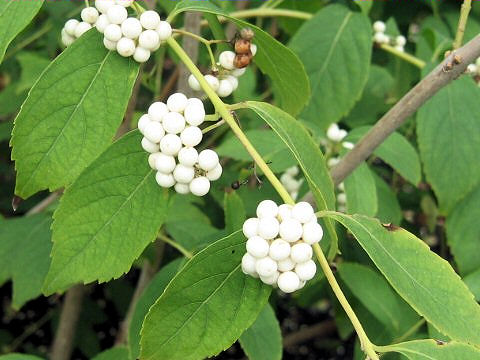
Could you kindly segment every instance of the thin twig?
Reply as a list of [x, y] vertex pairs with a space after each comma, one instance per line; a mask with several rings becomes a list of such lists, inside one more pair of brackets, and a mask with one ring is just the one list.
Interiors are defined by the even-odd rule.
[[209, 126], [203, 129], [202, 132], [204, 134], [209, 132], [225, 124], [225, 120], [221, 120], [217, 122], [216, 123]]
[[132, 91], [132, 94], [130, 98], [124, 118], [120, 126], [117, 131], [116, 137], [117, 139], [126, 133], [131, 129], [131, 124], [133, 116], [134, 115], [142, 82], [143, 72], [143, 65], [139, 68], [139, 72]]
[[425, 67], [426, 63], [422, 60], [412, 55], [402, 51], [400, 51], [396, 49], [392, 46], [387, 44], [382, 44], [381, 43], [380, 48], [398, 57], [403, 60], [404, 60], [421, 69]]
[[52, 193], [44, 199], [29, 210], [26, 214], [26, 216], [37, 214], [43, 211], [60, 197], [63, 192], [63, 190], [59, 190], [57, 191]]
[[193, 254], [178, 243], [171, 239], [167, 236], [162, 234], [159, 234], [158, 237], [160, 240], [168, 244], [172, 247], [179, 251], [182, 255], [189, 259], [193, 258]]
[[454, 50], [459, 48], [462, 44], [465, 31], [466, 25], [471, 8], [471, 0], [464, 0], [464, 1], [461, 7], [460, 16], [455, 39], [453, 43], [453, 48]]
[[305, 342], [311, 339], [316, 338], [321, 338], [327, 335], [334, 333], [336, 330], [336, 324], [334, 320], [327, 320], [320, 323], [310, 326], [302, 328], [296, 332], [284, 336], [283, 341], [283, 347], [288, 347]]

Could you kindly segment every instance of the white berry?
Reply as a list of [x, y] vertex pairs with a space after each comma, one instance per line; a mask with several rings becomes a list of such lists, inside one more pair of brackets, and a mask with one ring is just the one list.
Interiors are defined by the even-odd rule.
[[195, 91], [199, 91], [201, 90], [201, 86], [200, 84], [193, 74], [191, 74], [188, 79], [188, 83], [191, 89]]
[[156, 102], [152, 104], [151, 104], [148, 110], [148, 114], [150, 117], [152, 121], [156, 121], [160, 122], [162, 121], [164, 116], [168, 113], [167, 105], [161, 102]]
[[283, 260], [279, 261], [278, 262], [278, 270], [282, 272], [290, 271], [293, 270], [296, 264], [296, 263], [293, 262], [290, 257], [287, 258]]
[[226, 77], [225, 80], [228, 80], [231, 84], [234, 92], [238, 87], [238, 83], [239, 85], [238, 79], [234, 76], [230, 75]]
[[277, 270], [273, 275], [267, 277], [263, 276], [260, 276], [261, 281], [266, 284], [268, 285], [272, 285], [276, 284], [277, 281], [280, 274]]
[[285, 259], [289, 257], [291, 249], [290, 244], [288, 243], [284, 240], [280, 239], [276, 239], [271, 243], [269, 251], [269, 255], [273, 260], [280, 261]]
[[126, 8], [126, 7], [130, 7], [133, 4], [134, 0], [115, 0], [115, 3], [118, 5], [122, 6]]
[[302, 223], [308, 223], [314, 214], [314, 211], [311, 205], [307, 202], [300, 202], [296, 204], [295, 204], [292, 209], [292, 218], [293, 218], [301, 222]]
[[138, 42], [139, 46], [149, 50], [153, 50], [157, 49], [160, 43], [160, 40], [158, 34], [153, 30], [144, 30], [140, 35], [138, 39]]
[[208, 149], [201, 151], [199, 154], [198, 163], [200, 168], [206, 171], [208, 171], [212, 170], [216, 167], [219, 162], [218, 154], [214, 151], [209, 149]]
[[184, 111], [185, 120], [191, 125], [195, 126], [199, 126], [200, 125], [204, 122], [205, 118], [205, 110], [202, 102], [201, 106], [194, 102], [190, 102], [190, 100], [194, 100], [193, 99], [189, 99], [189, 103], [187, 105]]
[[80, 22], [77, 26], [75, 30], [75, 37], [79, 38], [81, 36], [92, 28], [92, 25], [86, 22]]
[[249, 218], [244, 222], [243, 227], [243, 233], [247, 239], [258, 235], [258, 229], [259, 219], [257, 218]]
[[131, 39], [137, 39], [140, 35], [142, 32], [142, 27], [139, 20], [135, 18], [131, 17], [132, 18], [127, 18], [121, 25], [121, 29], [124, 36]]
[[112, 24], [116, 24], [120, 25], [121, 24], [127, 19], [128, 15], [127, 11], [123, 6], [115, 4], [108, 9], [106, 14], [107, 14], [108, 19]]
[[167, 155], [163, 153], [161, 153], [155, 157], [155, 168], [160, 172], [166, 174], [172, 173], [176, 166], [175, 158], [173, 156]]
[[142, 147], [145, 151], [150, 153], [154, 153], [159, 151], [159, 145], [150, 141], [144, 137], [141, 142]]
[[171, 37], [172, 33], [172, 29], [170, 24], [166, 21], [160, 21], [156, 29], [157, 34], [158, 33], [160, 40], [164, 41]]
[[201, 129], [196, 126], [187, 126], [181, 133], [180, 137], [182, 141], [183, 144], [188, 147], [193, 147], [199, 144], [200, 144], [201, 140], [202, 140], [203, 136]]
[[398, 36], [397, 36], [395, 40], [395, 44], [402, 47], [406, 45], [406, 38], [404, 36], [400, 35]]
[[155, 177], [157, 182], [161, 187], [168, 188], [174, 186], [175, 182], [175, 181], [172, 174], [166, 174], [159, 172], [157, 172]]
[[140, 21], [142, 25], [145, 29], [153, 30], [156, 29], [160, 22], [160, 18], [159, 14], [155, 11], [151, 10], [142, 13], [141, 17], [140, 15]]
[[62, 32], [62, 36], [61, 37], [63, 45], [67, 47], [71, 45], [75, 42], [76, 38], [67, 34], [66, 32]]
[[183, 113], [183, 112], [187, 106], [188, 102], [188, 98], [182, 93], [175, 93], [170, 96], [169, 97], [167, 101], [167, 106], [170, 111], [174, 112]]
[[231, 71], [231, 75], [232, 75], [238, 78], [239, 77], [243, 75], [246, 71], [246, 67], [244, 68], [239, 69], [235, 68], [235, 69]]
[[86, 7], [88, 8], [84, 8], [81, 12], [81, 17], [83, 21], [92, 24], [94, 24], [97, 20], [99, 16], [99, 13], [97, 9], [93, 7]]
[[257, 260], [252, 256], [250, 254], [246, 253], [242, 258], [242, 270], [245, 274], [250, 275], [252, 275], [256, 273], [255, 267], [256, 263]]
[[174, 186], [176, 192], [180, 194], [181, 194], [185, 195], [190, 193], [189, 185], [188, 184], [178, 183]]
[[162, 121], [163, 125], [164, 128], [167, 133], [174, 134], [178, 134], [182, 132], [185, 128], [186, 123], [184, 118], [180, 113], [174, 112], [170, 112], [166, 114], [165, 114]]
[[477, 65], [475, 64], [469, 64], [467, 67], [467, 72], [471, 74], [475, 74], [477, 71]]
[[292, 218], [288, 219], [283, 220], [280, 225], [279, 232], [281, 238], [288, 242], [295, 242], [299, 240], [302, 236], [303, 232], [303, 228], [301, 223], [297, 220]]
[[300, 280], [296, 273], [295, 273], [291, 271], [288, 271], [281, 274], [280, 275], [277, 281], [278, 286], [283, 292], [287, 293], [291, 293], [297, 290], [300, 284]]
[[219, 83], [219, 79], [212, 75], [205, 75], [204, 77], [206, 81], [209, 85], [214, 91], [218, 91], [220, 85]]
[[190, 183], [193, 179], [195, 175], [195, 171], [193, 167], [189, 167], [182, 164], [178, 164], [175, 168], [173, 174], [174, 177], [177, 182], [181, 183], [186, 184]]
[[375, 21], [373, 25], [373, 28], [375, 32], [379, 32], [381, 33], [385, 32], [386, 28], [386, 26], [384, 22], [380, 21]]
[[227, 97], [231, 95], [233, 91], [233, 87], [232, 83], [229, 80], [223, 79], [219, 81], [219, 86], [216, 92], [217, 92], [218, 96], [223, 97]]
[[309, 222], [303, 225], [303, 239], [305, 243], [312, 245], [315, 243], [317, 243], [322, 239], [323, 235], [323, 230], [321, 226], [315, 221], [316, 222]]
[[111, 51], [116, 51], [117, 42], [108, 40], [109, 39], [104, 38], [103, 41], [103, 45], [104, 43], [105, 48]]
[[270, 200], [262, 200], [257, 207], [256, 213], [258, 218], [269, 217], [276, 217], [278, 214], [279, 209], [277, 205], [274, 201]]
[[278, 217], [281, 222], [291, 218], [291, 214], [292, 206], [288, 204], [283, 204], [278, 207]]
[[312, 247], [309, 245], [305, 243], [299, 243], [292, 246], [290, 256], [292, 260], [296, 263], [302, 263], [307, 261], [311, 259], [313, 254]]
[[212, 170], [208, 171], [205, 175], [210, 181], [214, 181], [218, 180], [221, 176], [223, 172], [223, 169], [221, 165], [220, 164], [216, 164], [218, 165]]
[[248, 253], [254, 257], [257, 258], [263, 258], [267, 256], [269, 252], [269, 245], [267, 241], [263, 238], [259, 236], [254, 236], [250, 238], [249, 238], [246, 244], [246, 248]]
[[95, 24], [96, 29], [101, 33], [103, 34], [107, 26], [111, 24], [110, 23], [107, 16], [104, 14], [103, 14], [99, 16]]
[[264, 218], [260, 218], [258, 229], [259, 236], [260, 236], [266, 239], [273, 239], [278, 235], [279, 231], [279, 223], [277, 219], [273, 217], [262, 217]]
[[220, 65], [224, 68], [228, 70], [232, 70], [235, 69], [234, 62], [236, 55], [233, 51], [222, 51], [224, 52], [220, 53], [219, 58]]
[[190, 190], [194, 195], [199, 196], [203, 196], [207, 194], [209, 192], [210, 188], [210, 181], [205, 177], [198, 177], [194, 179], [193, 179], [190, 184]]
[[273, 275], [277, 270], [277, 263], [269, 257], [265, 257], [258, 260], [257, 259], [256, 266], [256, 272], [261, 276], [268, 277]]
[[122, 32], [120, 26], [116, 24], [111, 24], [106, 27], [104, 31], [104, 35], [105, 39], [106, 39], [113, 42], [118, 42], [122, 37]]
[[255, 56], [257, 52], [257, 45], [255, 44], [251, 44], [250, 51], [251, 49], [252, 56]]
[[315, 275], [316, 271], [316, 265], [314, 261], [313, 260], [309, 260], [307, 261], [302, 263], [298, 263], [295, 267], [295, 272], [298, 276], [300, 280], [305, 281], [311, 280]]
[[132, 56], [135, 52], [136, 49], [135, 42], [131, 39], [123, 37], [117, 43], [117, 51], [120, 55], [124, 57], [128, 57]]
[[347, 201], [347, 198], [345, 193], [338, 193], [336, 197], [338, 204], [343, 205], [345, 205]]
[[182, 143], [181, 142], [180, 137], [174, 134], [166, 134], [162, 139], [160, 143], [160, 148], [162, 152], [163, 153], [167, 155], [176, 156], [182, 147]]
[[75, 30], [77, 26], [79, 23], [79, 21], [75, 19], [69, 19], [65, 24], [64, 28], [67, 34], [71, 36], [75, 36]]
[[149, 165], [152, 169], [156, 170], [156, 162], [158, 157], [162, 155], [160, 152], [156, 152], [149, 155], [148, 160]]
[[144, 136], [150, 141], [155, 143], [159, 143], [165, 134], [164, 128], [163, 127], [161, 123], [157, 122], [150, 121], [145, 127], [144, 132]]
[[144, 114], [146, 115], [142, 115], [139, 120], [137, 126], [140, 132], [144, 135], [145, 131], [145, 128], [151, 121], [148, 115]]
[[150, 57], [151, 53], [150, 51], [141, 47], [137, 47], [133, 56], [134, 60], [140, 63], [144, 63], [148, 61]]
[[96, 0], [95, 2], [95, 6], [99, 12], [105, 14], [108, 10], [108, 9], [114, 5], [115, 5], [115, 0]]
[[184, 147], [179, 151], [178, 156], [178, 160], [180, 164], [182, 164], [186, 166], [192, 167], [197, 163], [198, 157], [198, 153], [196, 149], [192, 147]]

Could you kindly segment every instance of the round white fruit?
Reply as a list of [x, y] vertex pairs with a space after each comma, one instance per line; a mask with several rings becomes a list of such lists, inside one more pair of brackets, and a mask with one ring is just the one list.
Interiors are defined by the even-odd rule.
[[111, 41], [105, 38], [103, 39], [103, 43], [105, 47], [105, 48], [111, 51], [116, 51], [117, 42]]
[[143, 27], [148, 30], [155, 30], [159, 24], [160, 22], [160, 17], [159, 15], [156, 11], [150, 10], [143, 12], [140, 17], [140, 21]]
[[166, 174], [172, 173], [176, 166], [175, 158], [173, 156], [164, 154], [165, 153], [160, 153], [160, 155], [157, 155], [155, 161], [155, 167], [158, 171], [163, 173]]
[[277, 262], [279, 271], [284, 272], [293, 270], [296, 264], [296, 263], [293, 262], [290, 257], [289, 257], [285, 259]]
[[108, 10], [108, 9], [114, 5], [115, 5], [115, 0], [96, 0], [95, 2], [95, 6], [100, 13], [105, 14]]
[[81, 22], [76, 26], [75, 33], [75, 37], [79, 38], [81, 36], [92, 28], [92, 25], [89, 23], [85, 22]]
[[314, 222], [310, 222], [303, 225], [303, 237], [302, 237], [305, 243], [312, 245], [315, 243], [317, 243], [322, 239], [323, 235], [323, 230], [321, 226], [316, 221]]
[[138, 42], [139, 46], [152, 51], [158, 48], [160, 41], [158, 34], [153, 30], [145, 30], [139, 35]]
[[250, 254], [246, 253], [242, 258], [242, 270], [245, 274], [250, 275], [255, 274], [256, 272], [255, 268], [256, 262], [257, 260], [252, 256]]
[[223, 79], [219, 81], [219, 85], [217, 90], [216, 91], [219, 97], [227, 97], [231, 95], [233, 91], [233, 87], [232, 83], [229, 80]]
[[182, 164], [178, 164], [175, 168], [173, 172], [174, 179], [179, 183], [188, 184], [192, 181], [195, 175], [195, 171], [193, 167], [189, 167]]
[[65, 24], [64, 28], [67, 34], [71, 36], [75, 36], [75, 30], [79, 23], [79, 21], [75, 19], [69, 19]]
[[156, 175], [156, 180], [158, 184], [162, 187], [167, 188], [174, 186], [175, 182], [175, 181], [172, 174], [166, 174], [159, 172], [157, 172]]
[[188, 83], [191, 89], [195, 91], [199, 91], [201, 90], [201, 86], [200, 84], [193, 74], [191, 74], [188, 79]]
[[210, 181], [214, 181], [218, 180], [221, 176], [223, 172], [223, 169], [219, 162], [219, 164], [212, 170], [208, 171], [205, 175]]
[[209, 171], [214, 169], [219, 163], [219, 159], [217, 154], [214, 150], [207, 149], [202, 151], [199, 154], [198, 163], [200, 168], [206, 171]]
[[170, 134], [178, 134], [182, 132], [185, 128], [186, 123], [184, 118], [180, 113], [174, 112], [170, 112], [166, 114], [165, 114], [162, 121], [165, 131]]
[[298, 276], [295, 272], [289, 271], [288, 271], [281, 274], [280, 275], [277, 281], [278, 286], [283, 292], [287, 293], [291, 293], [297, 290], [300, 284], [300, 280]]
[[305, 281], [311, 280], [315, 275], [316, 271], [316, 265], [314, 261], [313, 260], [309, 260], [307, 261], [302, 263], [298, 263], [295, 267], [295, 272], [298, 276], [300, 280]]
[[258, 49], [256, 44], [251, 44], [250, 51], [251, 49], [252, 56], [255, 56], [256, 54]]
[[202, 141], [203, 135], [201, 129], [196, 126], [187, 126], [181, 133], [180, 137], [182, 141], [183, 144], [188, 147], [193, 147], [198, 145]]
[[380, 21], [375, 21], [373, 25], [373, 28], [375, 32], [379, 32], [381, 33], [385, 32], [386, 28], [386, 26], [384, 22]]
[[136, 0], [115, 0], [115, 3], [118, 5], [122, 6], [126, 8], [126, 7], [130, 7], [133, 3]]
[[92, 24], [94, 24], [97, 20], [99, 16], [99, 14], [98, 10], [94, 7], [85, 7], [81, 12], [81, 17], [83, 21]]
[[157, 122], [150, 121], [145, 127], [144, 130], [144, 136], [150, 141], [154, 143], [159, 143], [165, 134], [165, 132], [161, 123]]
[[198, 177], [194, 179], [193, 179], [190, 184], [190, 190], [194, 195], [199, 196], [203, 196], [207, 194], [209, 192], [210, 188], [210, 181], [205, 177]]
[[167, 106], [170, 111], [174, 112], [183, 113], [186, 107], [188, 102], [188, 98], [182, 93], [175, 93], [170, 96], [169, 97], [167, 101]]
[[151, 52], [148, 50], [141, 47], [137, 47], [133, 56], [134, 60], [140, 63], [144, 63], [148, 61], [151, 55]]
[[149, 155], [148, 160], [149, 165], [152, 169], [157, 170], [156, 166], [156, 162], [157, 158], [162, 154], [160, 152], [156, 152]]
[[105, 39], [106, 39], [113, 42], [118, 42], [122, 37], [122, 31], [120, 26], [116, 24], [110, 24], [105, 28], [104, 33], [104, 35]]
[[123, 6], [115, 4], [108, 8], [107, 12], [107, 16], [110, 23], [119, 25], [121, 24], [127, 19], [128, 15], [127, 11]]
[[171, 37], [172, 33], [172, 29], [170, 24], [166, 21], [160, 21], [156, 29], [157, 34], [158, 33], [160, 40], [164, 41]]
[[273, 260], [280, 261], [285, 259], [289, 257], [291, 249], [290, 244], [284, 240], [280, 239], [276, 239], [271, 243], [269, 251], [269, 255]]
[[239, 69], [235, 68], [235, 69], [231, 71], [231, 75], [232, 75], [238, 78], [239, 77], [243, 75], [244, 75], [244, 72], [245, 74], [247, 68], [246, 67], [244, 68]]
[[227, 80], [232, 84], [233, 91], [235, 91], [238, 87], [238, 85], [239, 83], [237, 78], [231, 75], [228, 76], [224, 79]]
[[269, 245], [267, 241], [263, 238], [259, 236], [254, 236], [249, 238], [246, 244], [246, 249], [249, 254], [256, 258], [263, 258], [267, 256], [269, 252]]
[[117, 43], [117, 51], [120, 55], [124, 57], [128, 57], [132, 56], [135, 52], [136, 49], [135, 42], [131, 39], [123, 37]]
[[176, 192], [180, 194], [181, 194], [185, 195], [190, 193], [189, 185], [188, 184], [178, 183], [174, 186]]
[[224, 68], [228, 70], [232, 70], [235, 69], [234, 62], [236, 56], [235, 52], [231, 51], [222, 51], [224, 52], [220, 53], [219, 58], [220, 65]]
[[154, 153], [159, 151], [159, 145], [150, 141], [146, 138], [144, 137], [141, 142], [142, 147], [146, 152], [150, 153]]
[[263, 200], [258, 204], [256, 212], [258, 218], [269, 217], [276, 217], [278, 214], [279, 209], [277, 205], [274, 201], [270, 200]]
[[162, 121], [164, 116], [168, 113], [168, 109], [166, 105], [162, 102], [153, 102], [155, 103], [151, 104], [148, 110], [148, 114], [150, 117], [152, 121], [156, 121], [160, 122]]
[[287, 218], [281, 222], [279, 232], [281, 238], [288, 242], [292, 243], [297, 241], [301, 238], [303, 233], [303, 229], [302, 225], [298, 220], [291, 218]]
[[193, 99], [189, 99], [189, 101], [184, 111], [185, 120], [191, 125], [195, 126], [199, 126], [200, 125], [204, 122], [205, 118], [205, 110], [203, 104], [199, 105], [198, 104], [194, 102], [190, 102]]
[[267, 277], [263, 276], [260, 276], [261, 281], [265, 284], [269, 285], [273, 285], [276, 284], [277, 281], [280, 274], [277, 270], [273, 275]]
[[291, 218], [291, 215], [292, 205], [287, 204], [283, 204], [278, 207], [278, 217], [281, 222]]
[[246, 238], [250, 238], [258, 235], [258, 229], [259, 219], [257, 218], [249, 218], [244, 222], [242, 230]]
[[256, 266], [255, 268], [257, 273], [261, 276], [268, 277], [273, 275], [277, 270], [277, 263], [269, 257], [263, 257], [265, 258], [258, 259], [256, 262]]
[[174, 134], [166, 134], [162, 139], [160, 142], [160, 148], [162, 152], [163, 153], [167, 155], [176, 156], [182, 147], [182, 143], [181, 142], [180, 137]]
[[121, 25], [121, 29], [124, 36], [131, 39], [136, 39], [139, 37], [143, 30], [140, 22], [138, 19], [131, 17], [125, 20]]
[[273, 239], [278, 235], [279, 231], [279, 224], [278, 220], [274, 217], [262, 217], [259, 222], [258, 231], [259, 236], [260, 236], [266, 239]]
[[198, 157], [198, 153], [196, 149], [192, 147], [184, 147], [179, 151], [178, 156], [178, 160], [180, 164], [182, 164], [186, 166], [192, 167], [197, 163]]
[[206, 81], [213, 90], [216, 91], [218, 90], [220, 85], [219, 82], [218, 78], [212, 75], [205, 75], [204, 77]]
[[314, 211], [311, 205], [307, 202], [300, 202], [296, 204], [295, 204], [292, 209], [292, 218], [293, 218], [301, 222], [302, 223], [308, 223], [314, 214]]
[[107, 26], [110, 25], [107, 15], [103, 14], [99, 16], [95, 24], [96, 29], [101, 33], [103, 34]]
[[305, 243], [299, 243], [292, 246], [290, 256], [292, 260], [296, 263], [302, 263], [307, 261], [311, 259], [313, 254], [312, 247], [309, 245]]

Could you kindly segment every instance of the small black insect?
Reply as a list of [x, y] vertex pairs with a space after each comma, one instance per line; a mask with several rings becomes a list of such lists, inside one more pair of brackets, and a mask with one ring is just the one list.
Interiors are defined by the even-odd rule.
[[237, 190], [242, 186], [247, 184], [248, 183], [248, 179], [244, 179], [246, 180], [240, 181], [238, 180], [233, 182], [231, 185], [231, 187], [233, 190]]

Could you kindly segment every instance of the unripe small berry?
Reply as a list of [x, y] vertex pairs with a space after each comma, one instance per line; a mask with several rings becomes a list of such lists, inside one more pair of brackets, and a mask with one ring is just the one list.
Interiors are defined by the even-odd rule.
[[157, 172], [155, 177], [157, 182], [160, 186], [165, 188], [169, 188], [175, 185], [175, 181], [172, 174], [166, 174], [159, 172]]
[[235, 67], [233, 63], [236, 55], [233, 51], [222, 51], [224, 52], [220, 53], [219, 58], [220, 65], [224, 68], [228, 70], [233, 70]]
[[196, 126], [188, 126], [181, 132], [180, 137], [181, 139], [183, 144], [188, 147], [193, 147], [198, 145], [202, 141], [203, 135], [201, 129]]
[[286, 241], [292, 243], [298, 241], [302, 236], [303, 232], [303, 228], [301, 223], [296, 219], [290, 218], [285, 220], [281, 222], [279, 230], [280, 237]]
[[145, 30], [139, 35], [138, 42], [139, 46], [144, 48], [148, 50], [153, 50], [159, 47], [160, 41], [158, 34], [153, 30]]
[[277, 270], [273, 275], [266, 277], [264, 276], [260, 276], [261, 281], [265, 284], [268, 285], [275, 285], [277, 281], [280, 274]]
[[200, 168], [206, 171], [208, 171], [212, 170], [216, 167], [219, 162], [218, 154], [214, 151], [209, 149], [208, 149], [201, 151], [199, 154], [198, 163]]
[[287, 258], [283, 260], [279, 261], [278, 262], [278, 270], [282, 272], [290, 271], [293, 270], [296, 264], [296, 263], [293, 262], [290, 257]]
[[277, 270], [277, 263], [269, 257], [263, 257], [265, 258], [258, 259], [256, 262], [256, 271], [260, 276], [267, 277], [272, 276]]
[[150, 57], [151, 53], [150, 51], [141, 47], [137, 47], [133, 56], [134, 60], [140, 63], [144, 63], [148, 61]]
[[110, 7], [109, 7], [106, 14], [110, 23], [119, 25], [121, 24], [127, 19], [128, 15], [127, 11], [123, 6], [117, 5], [116, 4]]
[[267, 256], [269, 252], [269, 245], [267, 241], [263, 238], [259, 236], [254, 236], [250, 238], [249, 238], [247, 242], [246, 243], [246, 249], [249, 254], [256, 258], [263, 258]]
[[290, 258], [296, 263], [302, 263], [307, 261], [311, 259], [313, 254], [312, 247], [309, 245], [305, 243], [300, 243], [293, 245], [291, 249]]
[[98, 10], [94, 7], [86, 7], [88, 8], [84, 8], [81, 12], [81, 17], [83, 21], [92, 24], [94, 24], [97, 20], [99, 16], [99, 14]]
[[131, 39], [136, 39], [139, 37], [143, 30], [139, 20], [135, 18], [131, 17], [125, 20], [121, 25], [121, 29], [124, 36]]
[[176, 184], [175, 184], [174, 188], [177, 193], [185, 195], [190, 193], [189, 184], [178, 183]]
[[277, 205], [274, 201], [270, 200], [263, 200], [258, 204], [256, 212], [258, 218], [269, 217], [275, 217], [278, 215], [279, 209]]
[[252, 55], [248, 54], [237, 54], [233, 62], [234, 67], [238, 69], [243, 69], [247, 67], [250, 64]]
[[279, 230], [279, 223], [277, 219], [273, 217], [261, 217], [259, 223], [258, 230], [259, 236], [263, 237], [265, 239], [273, 239], [278, 236]]
[[158, 33], [160, 40], [164, 41], [170, 38], [172, 34], [172, 29], [170, 24], [166, 21], [160, 21], [159, 25], [157, 26], [156, 31]]
[[99, 12], [103, 14], [107, 13], [108, 9], [114, 5], [115, 5], [115, 0], [96, 0], [95, 2], [95, 6]]
[[373, 25], [373, 28], [375, 32], [379, 32], [381, 33], [385, 32], [386, 28], [386, 24], [384, 22], [380, 21], [375, 21]]
[[150, 141], [154, 143], [159, 143], [165, 134], [165, 132], [161, 123], [157, 122], [150, 121], [145, 127], [144, 130], [144, 136]]
[[180, 183], [185, 184], [189, 184], [193, 179], [195, 175], [195, 171], [193, 167], [188, 167], [182, 164], [178, 164], [175, 168], [173, 174], [175, 180]]
[[75, 36], [75, 30], [79, 23], [79, 21], [75, 19], [69, 19], [65, 24], [64, 28], [67, 34], [71, 36]]
[[289, 257], [291, 249], [290, 244], [288, 243], [284, 240], [280, 239], [276, 239], [271, 243], [269, 251], [269, 255], [273, 260], [280, 261], [285, 259]]
[[209, 192], [210, 188], [210, 181], [205, 177], [198, 177], [194, 179], [193, 179], [189, 185], [191, 193], [197, 196], [203, 196], [207, 194]]
[[255, 267], [256, 263], [257, 260], [252, 256], [250, 254], [246, 253], [242, 258], [242, 271], [247, 275], [252, 275], [256, 273]]
[[132, 56], [135, 52], [136, 48], [135, 43], [132, 39], [130, 39], [123, 37], [117, 43], [117, 51], [120, 55], [124, 57], [128, 57]]
[[205, 175], [210, 181], [214, 181], [218, 180], [221, 176], [223, 172], [223, 169], [219, 162], [219, 164], [212, 170], [208, 171]]
[[193, 74], [191, 74], [188, 79], [188, 83], [191, 89], [195, 91], [199, 91], [201, 90], [201, 86], [200, 84]]
[[322, 239], [323, 235], [323, 230], [321, 226], [316, 221], [314, 222], [309, 222], [303, 225], [303, 237], [302, 237], [305, 243], [312, 245], [315, 243], [317, 243]]
[[104, 33], [104, 38], [112, 42], [118, 42], [122, 37], [122, 32], [120, 26], [116, 24], [110, 24], [105, 28]]
[[157, 170], [156, 166], [156, 162], [158, 157], [162, 155], [161, 154], [160, 152], [156, 152], [149, 155], [148, 160], [149, 165], [153, 170]]
[[180, 113], [174, 112], [170, 112], [166, 114], [165, 114], [162, 121], [165, 131], [170, 134], [178, 134], [182, 132], [185, 128], [186, 123], [184, 118]]
[[172, 134], [166, 134], [162, 139], [160, 142], [160, 148], [162, 152], [163, 153], [167, 155], [176, 156], [182, 147], [182, 144], [179, 136]]
[[314, 215], [314, 211], [311, 205], [307, 202], [298, 202], [300, 203], [295, 204], [292, 209], [292, 218], [293, 218], [299, 221], [303, 224], [309, 222], [313, 215]]
[[219, 97], [227, 97], [231, 95], [233, 91], [233, 85], [229, 80], [223, 79], [219, 81], [219, 86], [216, 92]]
[[107, 26], [111, 24], [110, 23], [107, 16], [104, 14], [103, 14], [99, 16], [95, 24], [96, 29], [101, 33], [103, 34]]
[[178, 160], [180, 164], [182, 164], [186, 166], [192, 167], [197, 163], [198, 157], [198, 153], [196, 149], [192, 147], [184, 147], [179, 151], [178, 156]]
[[206, 81], [209, 85], [214, 91], [218, 91], [220, 85], [219, 83], [219, 79], [212, 75], [205, 75], [204, 77]]
[[258, 235], [258, 229], [259, 219], [257, 218], [249, 218], [244, 222], [242, 230], [246, 238], [250, 238]]
[[148, 110], [148, 116], [149, 114], [151, 120], [154, 121], [160, 122], [162, 121], [164, 117], [168, 112], [167, 105], [162, 102], [153, 102], [155, 103], [151, 104]]
[[170, 111], [174, 112], [183, 113], [188, 103], [188, 98], [182, 93], [175, 93], [171, 95], [170, 95], [167, 101], [167, 106]]
[[297, 290], [300, 284], [300, 280], [297, 275], [297, 274], [291, 271], [288, 271], [281, 274], [280, 275], [277, 281], [277, 282], [279, 289], [286, 293], [291, 293]]
[[167, 174], [169, 174], [173, 172], [176, 166], [175, 158], [173, 156], [167, 155], [163, 153], [158, 153], [160, 154], [155, 157], [155, 169], [162, 173]]
[[150, 153], [154, 153], [159, 151], [159, 145], [150, 141], [144, 137], [141, 142], [142, 147], [146, 152]]
[[295, 272], [298, 276], [300, 280], [305, 281], [311, 280], [315, 275], [316, 271], [316, 265], [314, 261], [313, 260], [309, 260], [307, 261], [302, 263], [298, 263], [295, 267]]
[[116, 51], [117, 42], [111, 41], [105, 38], [103, 39], [103, 43], [105, 47], [105, 48], [111, 51]]
[[77, 26], [75, 30], [75, 37], [79, 38], [81, 36], [92, 28], [92, 25], [86, 22], [80, 22]]
[[148, 30], [155, 30], [159, 24], [160, 22], [160, 17], [159, 15], [156, 11], [150, 10], [143, 12], [140, 17], [140, 21], [143, 27]]

